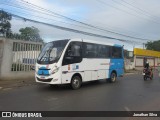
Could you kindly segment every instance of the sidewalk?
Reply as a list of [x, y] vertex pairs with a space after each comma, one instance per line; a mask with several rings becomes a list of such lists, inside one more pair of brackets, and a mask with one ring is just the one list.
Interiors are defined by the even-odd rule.
[[142, 72], [142, 70], [125, 70], [125, 75], [134, 74], [141, 74]]
[[27, 80], [0, 80], [0, 90], [5, 90], [14, 88], [26, 86], [35, 85], [36, 83], [34, 79], [29, 79]]

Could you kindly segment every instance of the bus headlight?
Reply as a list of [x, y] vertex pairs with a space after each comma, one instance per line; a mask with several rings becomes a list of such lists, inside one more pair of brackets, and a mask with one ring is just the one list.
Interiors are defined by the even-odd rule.
[[56, 74], [54, 73], [58, 72], [59, 68], [57, 68], [53, 70], [52, 73], [52, 74]]

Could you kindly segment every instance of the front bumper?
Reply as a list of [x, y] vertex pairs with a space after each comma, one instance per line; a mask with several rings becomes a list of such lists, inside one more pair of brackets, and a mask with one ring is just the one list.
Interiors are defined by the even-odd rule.
[[48, 76], [40, 76], [36, 74], [35, 77], [36, 82], [40, 83], [51, 84], [61, 84], [61, 78], [57, 76], [56, 78], [56, 75]]

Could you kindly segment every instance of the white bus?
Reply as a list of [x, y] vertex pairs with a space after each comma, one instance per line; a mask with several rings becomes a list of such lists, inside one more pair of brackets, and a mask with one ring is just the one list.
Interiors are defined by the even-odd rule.
[[107, 79], [111, 82], [115, 82], [117, 77], [123, 75], [124, 73], [124, 65], [123, 50], [123, 46], [118, 45], [109, 43], [97, 42], [92, 40], [76, 39], [68, 39], [64, 40], [59, 40], [50, 42], [45, 45], [40, 54], [37, 60], [35, 74], [36, 82], [49, 84], [53, 85], [60, 84], [70, 84], [73, 89], [77, 89], [81, 87], [82, 82], [89, 81], [105, 79]]

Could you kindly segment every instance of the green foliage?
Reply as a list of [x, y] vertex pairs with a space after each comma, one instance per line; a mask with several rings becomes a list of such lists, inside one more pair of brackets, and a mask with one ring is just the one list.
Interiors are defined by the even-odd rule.
[[24, 37], [24, 40], [35, 41], [42, 42], [43, 41], [39, 34], [39, 30], [36, 28], [32, 26], [32, 27], [21, 28], [19, 31], [21, 34], [20, 34], [23, 39]]
[[0, 34], [3, 34], [1, 35], [6, 36], [11, 33], [11, 29], [10, 31], [11, 26], [10, 21], [12, 18], [13, 17], [6, 12], [2, 10], [0, 10]]
[[151, 50], [160, 51], [160, 40], [156, 41], [151, 42], [151, 41], [146, 43], [145, 45], [146, 49]]
[[36, 28], [32, 26], [32, 27], [21, 28], [19, 31], [20, 33], [21, 34], [17, 33], [12, 33], [10, 27], [11, 29], [11, 25], [10, 22], [12, 18], [12, 16], [6, 12], [2, 10], [0, 10], [0, 35], [8, 38], [15, 39], [30, 41], [40, 42], [44, 42], [43, 41], [39, 34], [39, 30]]
[[18, 40], [22, 40], [22, 38], [20, 34], [16, 33], [10, 33], [5, 37]]
[[32, 26], [32, 27], [21, 28], [19, 31], [20, 31], [20, 35], [19, 33], [11, 33], [7, 35], [7, 39], [8, 38], [19, 40], [31, 41], [38, 42], [43, 42], [43, 40], [40, 36], [39, 34], [39, 30], [36, 28]]

